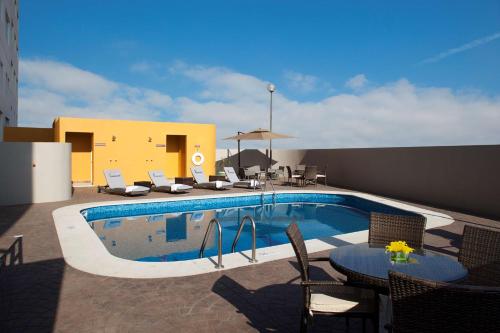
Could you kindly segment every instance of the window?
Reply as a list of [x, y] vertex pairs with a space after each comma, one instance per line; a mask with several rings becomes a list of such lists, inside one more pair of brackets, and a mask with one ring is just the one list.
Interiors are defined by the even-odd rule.
[[12, 24], [8, 14], [6, 10], [5, 15], [5, 37], [8, 45], [12, 44], [11, 43], [12, 37], [12, 32], [13, 24]]

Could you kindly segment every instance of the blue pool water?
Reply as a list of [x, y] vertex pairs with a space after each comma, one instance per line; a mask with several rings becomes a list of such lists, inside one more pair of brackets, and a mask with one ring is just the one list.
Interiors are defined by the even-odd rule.
[[[316, 194], [277, 194], [274, 198], [270, 195], [252, 195], [240, 197], [226, 197], [210, 199], [198, 199], [151, 203], [114, 205], [91, 208], [81, 212], [91, 227], [110, 253], [118, 257], [131, 260], [160, 262], [186, 260], [198, 258], [200, 247], [210, 219], [216, 218], [220, 221], [223, 229], [222, 235], [223, 253], [230, 253], [232, 244], [242, 218], [246, 215], [252, 216], [256, 222], [257, 248], [289, 243], [284, 230], [292, 221], [297, 223], [305, 239], [323, 238], [368, 229], [369, 215], [372, 211], [406, 215], [415, 215], [413, 213], [350, 195]], [[248, 222], [244, 227], [236, 251], [251, 250], [251, 226]], [[205, 256], [217, 255], [217, 234], [214, 228], [205, 251]]]

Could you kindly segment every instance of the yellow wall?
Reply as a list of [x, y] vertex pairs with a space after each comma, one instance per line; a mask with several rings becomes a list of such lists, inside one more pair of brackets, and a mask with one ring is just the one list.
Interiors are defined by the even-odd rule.
[[52, 128], [41, 128], [19, 127], [4, 127], [4, 141], [9, 142], [54, 142], [54, 132]]
[[[58, 142], [65, 142], [67, 132], [93, 133], [93, 185], [105, 185], [106, 183], [103, 173], [105, 169], [117, 168], [121, 170], [127, 184], [131, 184], [135, 181], [142, 180], [149, 180], [147, 170], [162, 169], [169, 177], [185, 175], [191, 176], [190, 168], [192, 164], [191, 157], [197, 150], [196, 145], [200, 146], [199, 150], [205, 157], [203, 168], [207, 176], [215, 173], [216, 128], [211, 124], [201, 124], [135, 121], [74, 118], [57, 118], [54, 123], [54, 136]], [[186, 136], [185, 152], [186, 160], [183, 170], [179, 170], [179, 162], [174, 165], [174, 161], [167, 158], [167, 135], [173, 135]], [[75, 175], [79, 174], [80, 170], [75, 170]], [[82, 164], [79, 168], [88, 168]], [[115, 141], [111, 140], [114, 135]]]

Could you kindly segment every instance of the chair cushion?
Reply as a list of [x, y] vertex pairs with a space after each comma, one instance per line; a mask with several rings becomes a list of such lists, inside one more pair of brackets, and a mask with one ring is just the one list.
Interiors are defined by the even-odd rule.
[[316, 312], [341, 313], [349, 312], [364, 313], [370, 313], [375, 311], [374, 295], [373, 291], [370, 290], [352, 287], [343, 287], [338, 288], [338, 293], [337, 291], [332, 294], [315, 293], [311, 293], [310, 310]]

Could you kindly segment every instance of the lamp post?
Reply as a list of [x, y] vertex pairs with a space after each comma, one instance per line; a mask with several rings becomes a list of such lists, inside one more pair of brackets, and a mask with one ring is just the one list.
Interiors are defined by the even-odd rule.
[[[270, 127], [269, 129], [272, 134], [272, 107], [273, 93], [275, 92], [276, 88], [274, 84], [270, 83], [269, 83], [267, 87], [267, 89], [270, 93]], [[272, 139], [270, 139], [269, 142], [269, 169], [271, 169], [272, 165]]]

